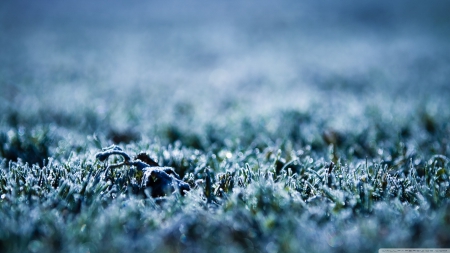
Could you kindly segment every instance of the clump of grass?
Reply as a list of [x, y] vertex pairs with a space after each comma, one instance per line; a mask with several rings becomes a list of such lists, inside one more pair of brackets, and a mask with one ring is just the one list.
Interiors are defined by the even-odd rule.
[[52, 136], [52, 135], [47, 127], [41, 127], [30, 129], [22, 127], [17, 127], [6, 130], [0, 132], [0, 149], [0, 156], [8, 160], [17, 162], [20, 159], [25, 162], [30, 164], [39, 164], [40, 167], [46, 162], [51, 155], [50, 150], [50, 146], [52, 146], [52, 142], [56, 142], [56, 136]]
[[[444, 140], [449, 133], [445, 115], [428, 115], [434, 127], [431, 132], [419, 111], [406, 116], [406, 120], [391, 124], [376, 113], [367, 114], [363, 119], [368, 123], [360, 129], [338, 129], [325, 117], [315, 117], [306, 111], [284, 110], [268, 117], [254, 118], [243, 117], [241, 123], [231, 125], [227, 128], [210, 123], [204, 126], [205, 135], [179, 128], [179, 138], [141, 139], [122, 145], [124, 154], [137, 154], [135, 158], [154, 166], [171, 167], [191, 189], [183, 196], [177, 192], [161, 198], [151, 198], [151, 192], [136, 194], [142, 188], [143, 174], [139, 172], [139, 163], [129, 162], [108, 170], [103, 162], [114, 164], [124, 162], [123, 158], [110, 154], [108, 159], [97, 160], [95, 155], [108, 140], [107, 132], [97, 134], [80, 147], [78, 140], [63, 139], [57, 143], [51, 132], [25, 131], [5, 125], [1, 150], [0, 193], [0, 251], [5, 252], [101, 252], [122, 251], [145, 252], [153, 251], [220, 252], [238, 251], [243, 252], [350, 252], [373, 251], [381, 247], [448, 247], [450, 197], [448, 148]], [[196, 135], [199, 141], [195, 146], [183, 137]], [[19, 147], [15, 158], [8, 155], [12, 147]], [[32, 147], [48, 153], [33, 153], [26, 147]], [[46, 161], [41, 163], [31, 161], [33, 156]], [[82, 134], [72, 132], [76, 137]]]

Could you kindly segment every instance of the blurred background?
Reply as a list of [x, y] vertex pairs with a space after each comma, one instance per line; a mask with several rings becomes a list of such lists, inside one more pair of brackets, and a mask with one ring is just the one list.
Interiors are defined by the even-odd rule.
[[[102, 130], [106, 124], [113, 129], [152, 134], [161, 124], [178, 123], [194, 128], [207, 122], [228, 125], [238, 118], [265, 115], [287, 108], [315, 113], [315, 108], [321, 108], [337, 118], [358, 117], [369, 104], [392, 112], [434, 101], [447, 104], [450, 87], [450, 1], [280, 1], [186, 1], [45, 1], [34, 2], [4, 0], [0, 4], [0, 89], [2, 122], [10, 125], [36, 122], [70, 126], [83, 127], [88, 135]], [[334, 122], [335, 128], [346, 128], [344, 123]]]

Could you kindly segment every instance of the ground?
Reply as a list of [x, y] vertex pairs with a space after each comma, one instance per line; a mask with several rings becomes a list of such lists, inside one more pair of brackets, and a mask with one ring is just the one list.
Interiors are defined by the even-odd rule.
[[[399, 247], [450, 248], [450, 127], [448, 103], [450, 96], [449, 4], [441, 1], [358, 2], [351, 1], [311, 3], [256, 1], [245, 2], [231, 1], [208, 3], [204, 1], [174, 2], [64, 1], [37, 2], [3, 1], [0, 6], [0, 251], [5, 252], [247, 252], [375, 252], [380, 248]], [[123, 159], [117, 155], [100, 162], [95, 155], [114, 143], [132, 157], [144, 152], [160, 166], [171, 167], [190, 187], [190, 191], [169, 193], [164, 197], [153, 198], [151, 188], [140, 189], [144, 174], [132, 165], [107, 168]]]

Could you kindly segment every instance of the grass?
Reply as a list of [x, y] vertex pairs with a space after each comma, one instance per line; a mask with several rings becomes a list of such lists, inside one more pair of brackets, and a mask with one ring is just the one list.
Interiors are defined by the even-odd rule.
[[[285, 3], [228, 1], [217, 3], [194, 2], [184, 5], [169, 2], [127, 3], [110, 1], [90, 3], [79, 1], [35, 3], [0, 1], [0, 147], [0, 252], [351, 252], [375, 252], [382, 247], [450, 248], [450, 146], [449, 75], [450, 65], [448, 4], [441, 1], [426, 2], [414, 1], [407, 7], [387, 1], [353, 3], [349, 1], [322, 3]], [[178, 192], [153, 199], [151, 189], [140, 189], [145, 174], [129, 162], [110, 170], [106, 167], [123, 161], [121, 156], [111, 156], [105, 161], [96, 160], [96, 154], [115, 143], [133, 158], [143, 152], [162, 166], [171, 167], [191, 188], [183, 195]]]
[[[161, 165], [172, 167], [192, 188], [185, 196], [175, 193], [162, 198], [153, 198], [133, 193], [142, 177], [132, 166], [123, 166], [110, 171], [95, 156], [102, 146], [111, 142], [112, 137], [100, 132], [80, 146], [76, 139], [63, 138], [59, 131], [77, 132], [63, 128], [45, 128], [45, 123], [34, 127], [3, 125], [1, 154], [3, 158], [0, 173], [0, 248], [2, 252], [176, 252], [212, 252], [374, 252], [381, 247], [448, 247], [450, 226], [449, 154], [447, 140], [449, 132], [448, 117], [441, 113], [434, 115], [418, 109], [392, 124], [382, 118], [375, 108], [369, 108], [361, 120], [368, 123], [364, 129], [337, 130], [327, 126], [327, 118], [317, 117], [308, 110], [281, 110], [268, 117], [241, 118], [239, 123], [223, 127], [209, 123], [203, 126], [204, 132], [184, 130], [172, 123], [159, 130], [160, 138], [135, 140], [119, 144], [132, 156], [144, 151]], [[108, 163], [116, 163], [120, 157], [111, 157]]]

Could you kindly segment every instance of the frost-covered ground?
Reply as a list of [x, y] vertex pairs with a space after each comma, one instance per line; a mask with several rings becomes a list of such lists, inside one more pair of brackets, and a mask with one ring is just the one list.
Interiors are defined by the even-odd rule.
[[[450, 32], [450, 4], [444, 1], [311, 2], [231, 1], [150, 2], [90, 1], [1, 1], [0, 6], [0, 155], [2, 162], [0, 177], [0, 251], [72, 251], [76, 252], [147, 251], [251, 251], [272, 252], [375, 251], [380, 247], [450, 247], [449, 197], [450, 117]], [[132, 155], [145, 151], [162, 165], [172, 166], [193, 188], [185, 197], [173, 195], [160, 202], [134, 195], [128, 189], [140, 176], [125, 173], [129, 168], [120, 168], [116, 174], [107, 174], [95, 155], [100, 149], [116, 142]], [[212, 189], [206, 187], [207, 167], [211, 170]]]

